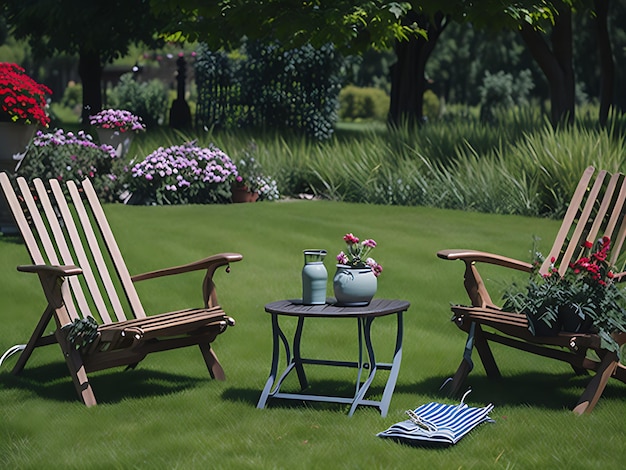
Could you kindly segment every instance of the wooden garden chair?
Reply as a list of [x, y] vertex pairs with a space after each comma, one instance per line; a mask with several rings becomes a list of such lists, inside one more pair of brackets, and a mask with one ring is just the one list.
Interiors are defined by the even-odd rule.
[[[560, 332], [557, 336], [541, 337], [531, 335], [527, 318], [524, 314], [504, 311], [493, 302], [479, 273], [478, 266], [482, 262], [531, 273], [532, 264], [489, 253], [471, 250], [451, 249], [437, 252], [440, 258], [450, 260], [462, 260], [465, 264], [464, 284], [472, 306], [452, 305], [453, 322], [468, 335], [465, 352], [461, 363], [449, 385], [451, 394], [458, 394], [465, 379], [473, 367], [471, 355], [475, 347], [489, 378], [497, 378], [501, 375], [489, 345], [493, 342], [569, 363], [577, 374], [596, 371], [575, 406], [574, 412], [578, 414], [591, 412], [602, 394], [609, 378], [613, 377], [626, 383], [626, 367], [620, 363], [617, 353], [601, 349], [599, 335]], [[622, 253], [626, 229], [625, 209], [626, 193], [626, 181], [621, 173], [612, 174], [589, 167], [584, 173], [576, 189], [553, 245], [540, 270], [540, 274], [547, 274], [553, 257], [562, 276], [572, 260], [579, 259], [584, 241], [593, 241], [605, 235], [611, 238], [612, 246], [610, 263], [614, 264]], [[626, 334], [622, 333], [615, 336], [620, 346], [626, 343]], [[626, 277], [626, 273], [620, 273], [615, 278]]]
[[[78, 394], [87, 406], [96, 405], [96, 399], [88, 378], [89, 372], [120, 366], [135, 367], [148, 353], [198, 345], [211, 376], [220, 380], [225, 380], [224, 371], [211, 346], [212, 341], [235, 322], [218, 305], [213, 276], [217, 268], [241, 260], [243, 256], [237, 253], [222, 253], [186, 265], [130, 276], [91, 182], [87, 179], [79, 183], [68, 181], [63, 189], [58, 181], [52, 180], [47, 184], [37, 178], [29, 184], [22, 176], [13, 181], [4, 173], [0, 173], [0, 184], [32, 260], [33, 265], [17, 266], [18, 271], [38, 274], [48, 305], [12, 371], [19, 375], [36, 347], [59, 343]], [[202, 287], [203, 307], [149, 316], [145, 313], [134, 286], [134, 282], [198, 270], [206, 270]], [[53, 334], [44, 334], [53, 317], [56, 324]]]

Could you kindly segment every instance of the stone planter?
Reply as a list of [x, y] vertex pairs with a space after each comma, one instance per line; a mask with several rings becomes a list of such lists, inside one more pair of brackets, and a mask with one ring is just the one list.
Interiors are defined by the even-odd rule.
[[[37, 128], [37, 125], [29, 125], [17, 123], [4, 122], [0, 122], [0, 172], [5, 172], [11, 175], [15, 173], [16, 166], [21, 160], [26, 152], [28, 146]], [[5, 233], [17, 233], [17, 229], [8, 206], [3, 195], [0, 194], [0, 232]]]
[[115, 150], [118, 157], [121, 157], [127, 154], [129, 150], [135, 135], [133, 131], [120, 132], [120, 131], [112, 129], [108, 129], [97, 127], [96, 132], [98, 136], [100, 144], [107, 144], [112, 146]]

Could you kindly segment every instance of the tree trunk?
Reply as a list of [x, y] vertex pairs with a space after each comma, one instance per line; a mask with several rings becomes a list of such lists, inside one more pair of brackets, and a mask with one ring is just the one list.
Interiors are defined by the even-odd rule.
[[572, 47], [572, 26], [571, 9], [565, 5], [561, 5], [555, 20], [550, 38], [552, 49], [540, 33], [531, 25], [524, 22], [520, 30], [522, 38], [528, 47], [531, 54], [545, 75], [549, 84], [551, 105], [551, 121], [554, 127], [562, 123], [573, 125], [575, 117], [575, 82], [572, 61], [573, 54]]
[[600, 59], [601, 75], [600, 98], [599, 121], [602, 127], [606, 126], [613, 97], [615, 76], [615, 69], [610, 38], [608, 30], [608, 11], [609, 0], [594, 0], [594, 5], [596, 16], [594, 21], [596, 32]]
[[102, 102], [101, 81], [103, 68], [101, 63], [99, 51], [87, 50], [81, 48], [79, 59], [79, 73], [82, 83], [82, 98], [83, 104], [81, 116], [83, 125], [86, 126], [89, 122], [89, 116], [99, 112], [102, 108]]
[[395, 48], [397, 60], [390, 68], [391, 80], [390, 107], [388, 121], [390, 125], [396, 126], [402, 123], [413, 124], [422, 122], [423, 114], [423, 96], [426, 89], [425, 67], [428, 59], [435, 47], [438, 38], [447, 24], [447, 18], [441, 13], [437, 13], [432, 20], [411, 10], [404, 20], [409, 24], [416, 23], [427, 30], [428, 39], [420, 36], [411, 38], [405, 41], [397, 41]]

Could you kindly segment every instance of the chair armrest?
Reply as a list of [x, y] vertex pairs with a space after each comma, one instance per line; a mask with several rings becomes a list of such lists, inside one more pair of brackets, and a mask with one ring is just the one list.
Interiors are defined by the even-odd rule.
[[179, 274], [199, 270], [214, 270], [218, 267], [226, 265], [230, 263], [242, 260], [243, 256], [238, 253], [220, 253], [203, 259], [198, 261], [179, 266], [162, 269], [136, 275], [131, 277], [132, 281], [135, 282], [159, 277]]
[[21, 265], [16, 267], [19, 272], [34, 273], [41, 275], [50, 275], [58, 277], [64, 277], [78, 275], [82, 274], [82, 270], [80, 267], [73, 265], [56, 266], [50, 265]]
[[533, 265], [530, 263], [521, 261], [503, 256], [481, 251], [460, 249], [449, 249], [445, 250], [442, 250], [437, 253], [437, 256], [442, 259], [453, 260], [462, 260], [468, 263], [473, 263], [478, 262], [487, 263], [518, 270], [528, 272], [532, 271]]

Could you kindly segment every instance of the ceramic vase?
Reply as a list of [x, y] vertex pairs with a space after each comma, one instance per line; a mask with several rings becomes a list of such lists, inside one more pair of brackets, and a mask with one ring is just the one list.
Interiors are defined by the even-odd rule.
[[326, 250], [319, 250], [304, 250], [304, 255], [305, 263], [302, 272], [302, 302], [306, 305], [322, 305], [326, 303], [326, 291], [328, 274], [323, 262], [324, 258], [327, 254]]
[[377, 289], [377, 278], [371, 268], [367, 267], [363, 268], [355, 268], [343, 265], [337, 265], [337, 270], [333, 280], [333, 288], [335, 297], [338, 305], [347, 306], [364, 306], [368, 305], [375, 294]]

